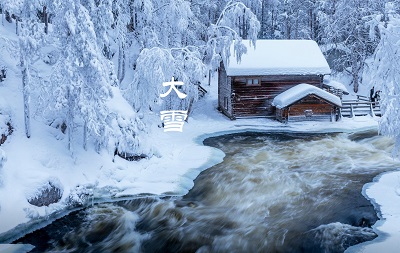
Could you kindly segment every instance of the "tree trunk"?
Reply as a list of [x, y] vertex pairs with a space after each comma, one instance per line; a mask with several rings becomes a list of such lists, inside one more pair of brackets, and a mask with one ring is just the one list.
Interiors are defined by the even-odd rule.
[[45, 6], [43, 6], [43, 16], [45, 25], [44, 30], [45, 34], [48, 34], [48, 18], [47, 7]]
[[261, 38], [264, 38], [265, 30], [266, 30], [265, 23], [266, 22], [265, 19], [265, 13], [264, 15], [265, 9], [265, 0], [262, 0], [261, 13], [261, 27], [260, 31], [261, 35]]
[[275, 38], [275, 13], [273, 9], [271, 11], [271, 34], [272, 38]]
[[87, 123], [85, 119], [84, 123], [83, 136], [83, 147], [86, 152], [87, 150]]
[[314, 35], [314, 22], [313, 15], [313, 11], [310, 7], [309, 14], [310, 22], [309, 20], [310, 32], [310, 38], [313, 40], [315, 40]]
[[5, 12], [3, 8], [3, 7], [2, 3], [1, 6], [0, 6], [2, 10], [2, 18], [1, 16], [2, 22], [2, 26], [4, 26], [4, 20]]
[[123, 43], [120, 43], [119, 49], [118, 60], [118, 73], [117, 77], [120, 84], [123, 80], [125, 75], [125, 51]]
[[355, 63], [354, 61], [352, 65], [352, 69], [353, 85], [354, 85], [353, 88], [354, 92], [357, 93], [359, 88], [358, 76], [359, 72], [358, 69], [356, 61]]
[[247, 39], [246, 23], [245, 20], [245, 8], [243, 11], [242, 29], [242, 37], [243, 39]]
[[30, 122], [30, 118], [29, 97], [29, 73], [28, 64], [25, 59], [21, 54], [21, 61], [22, 77], [23, 91], [24, 111], [25, 131], [27, 139], [28, 137], [29, 139], [31, 135]]
[[210, 87], [211, 83], [211, 74], [212, 74], [211, 70], [209, 70], [208, 77], [208, 84]]
[[71, 93], [70, 88], [69, 86], [67, 89], [68, 113], [67, 114], [67, 124], [68, 142], [68, 150], [72, 152], [72, 137], [73, 119], [73, 105]]

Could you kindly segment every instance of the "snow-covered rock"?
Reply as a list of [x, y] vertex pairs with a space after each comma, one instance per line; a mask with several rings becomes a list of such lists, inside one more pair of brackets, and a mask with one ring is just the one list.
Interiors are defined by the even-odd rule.
[[61, 199], [63, 192], [63, 188], [61, 182], [56, 178], [52, 178], [47, 182], [42, 185], [36, 190], [36, 194], [32, 196], [28, 196], [28, 202], [32, 205], [40, 207], [43, 206], [48, 206], [51, 204], [56, 203]]

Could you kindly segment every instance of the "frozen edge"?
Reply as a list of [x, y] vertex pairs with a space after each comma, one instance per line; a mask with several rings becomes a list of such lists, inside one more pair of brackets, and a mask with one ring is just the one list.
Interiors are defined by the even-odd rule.
[[[385, 232], [386, 228], [384, 226], [389, 223], [392, 224], [400, 224], [400, 216], [387, 213], [383, 213], [381, 208], [388, 207], [382, 203], [383, 197], [382, 195], [377, 197], [372, 197], [373, 193], [368, 195], [367, 191], [373, 188], [373, 187], [378, 188], [380, 192], [384, 191], [385, 182], [381, 182], [387, 177], [390, 177], [394, 175], [399, 174], [400, 168], [393, 171], [384, 172], [378, 175], [374, 178], [372, 182], [368, 183], [363, 186], [362, 193], [365, 198], [370, 201], [374, 208], [377, 213], [379, 219], [372, 227], [375, 233], [378, 235], [375, 239], [351, 246], [345, 251], [346, 253], [363, 252], [370, 252], [374, 253], [378, 250], [383, 250], [383, 252], [398, 252], [400, 244], [398, 240], [393, 244], [388, 240], [392, 239], [396, 240], [396, 235], [390, 232]], [[396, 203], [396, 199], [392, 199], [392, 203]], [[400, 229], [395, 232], [399, 233]], [[389, 185], [394, 187], [394, 185]]]

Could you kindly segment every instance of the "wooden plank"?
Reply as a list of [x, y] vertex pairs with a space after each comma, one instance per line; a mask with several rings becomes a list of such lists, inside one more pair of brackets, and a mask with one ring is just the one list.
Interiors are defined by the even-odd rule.
[[[236, 76], [232, 77], [232, 109], [235, 117], [245, 116], [273, 115], [276, 109], [272, 106], [272, 102], [275, 97], [285, 91], [301, 83], [308, 83], [317, 87], [321, 86], [322, 80], [321, 76], [315, 75], [303, 75], [281, 76], [274, 75], [276, 76]], [[261, 80], [260, 85], [255, 86], [246, 84], [248, 78]]]
[[245, 82], [247, 78], [255, 79], [253, 78], [261, 79], [262, 82], [266, 82], [270, 81], [274, 82], [281, 81], [290, 81], [294, 80], [298, 82], [302, 82], [311, 81], [321, 83], [323, 78], [317, 75], [277, 75], [257, 76], [250, 75], [248, 76], [232, 76], [235, 82], [236, 81], [241, 82]]

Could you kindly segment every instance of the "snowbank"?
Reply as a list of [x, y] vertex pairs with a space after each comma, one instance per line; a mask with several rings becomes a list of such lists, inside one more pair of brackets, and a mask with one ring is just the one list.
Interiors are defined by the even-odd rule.
[[224, 62], [228, 76], [242, 76], [280, 75], [321, 75], [330, 74], [331, 72], [330, 68], [326, 60], [316, 42], [311, 40], [257, 40], [256, 47], [250, 46], [250, 42], [247, 40], [243, 40], [243, 42], [247, 47], [247, 53], [243, 54], [240, 61], [238, 63], [234, 49], [234, 43], [232, 43], [230, 51], [231, 56], [228, 63]]
[[399, 252], [400, 246], [400, 226], [399, 228], [400, 220], [400, 171], [397, 171], [384, 174], [376, 178], [373, 183], [370, 183], [364, 186], [363, 193], [379, 210], [379, 216], [380, 220], [373, 226], [375, 232], [377, 232], [379, 236], [374, 240], [350, 247], [346, 252], [362, 252], [366, 253], [385, 252]]

